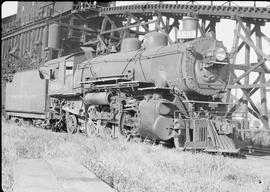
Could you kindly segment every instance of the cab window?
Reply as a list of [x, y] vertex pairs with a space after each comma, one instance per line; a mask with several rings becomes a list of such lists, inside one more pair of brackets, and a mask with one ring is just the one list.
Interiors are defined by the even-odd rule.
[[66, 66], [65, 71], [66, 69], [66, 75], [72, 75], [73, 73], [73, 62], [66, 61]]

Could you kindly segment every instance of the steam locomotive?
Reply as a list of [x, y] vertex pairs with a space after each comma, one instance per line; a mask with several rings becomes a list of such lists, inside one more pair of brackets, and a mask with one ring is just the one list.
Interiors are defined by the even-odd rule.
[[[25, 113], [14, 113], [15, 107], [7, 107], [6, 110], [9, 115], [38, 120], [42, 119], [46, 120], [46, 126], [52, 126], [55, 130], [64, 128], [72, 134], [82, 130], [88, 134], [96, 134], [104, 136], [132, 139], [133, 138], [149, 139], [156, 142], [173, 143], [179, 150], [190, 149], [196, 149], [213, 152], [220, 152], [237, 153], [238, 151], [231, 137], [233, 133], [233, 128], [224, 117], [227, 108], [222, 99], [228, 81], [229, 69], [229, 59], [225, 46], [212, 36], [188, 39], [178, 43], [168, 45], [168, 38], [165, 34], [158, 32], [152, 32], [145, 35], [143, 42], [136, 38], [127, 38], [123, 40], [120, 52], [95, 57], [91, 59], [87, 59], [82, 55], [75, 54], [49, 61], [38, 71], [33, 71], [35, 78], [40, 74], [40, 81], [44, 86], [44, 95], [42, 99], [42, 116], [29, 116], [33, 111], [29, 110]], [[23, 103], [34, 101], [35, 90], [29, 88], [27, 92], [32, 94], [31, 98], [23, 96], [19, 98], [12, 97], [9, 85], [20, 82], [16, 80], [7, 86], [7, 106], [19, 100], [24, 101]], [[39, 90], [36, 97], [41, 98]], [[24, 82], [20, 79], [21, 87]]]

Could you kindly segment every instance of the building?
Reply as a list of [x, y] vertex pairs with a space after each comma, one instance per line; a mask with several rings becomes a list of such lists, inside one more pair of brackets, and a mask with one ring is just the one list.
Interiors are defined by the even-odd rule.
[[[42, 62], [76, 52], [81, 51], [80, 45], [92, 38], [96, 37], [102, 21], [98, 14], [99, 7], [109, 6], [109, 2], [102, 3], [90, 2], [80, 2], [66, 1], [68, 2], [52, 1], [40, 2], [34, 1], [30, 2], [18, 1], [17, 14], [2, 19], [2, 38], [1, 36], [2, 44], [1, 53], [2, 73], [7, 74], [28, 68], [35, 68], [41, 65]], [[86, 7], [92, 9], [85, 12], [81, 11]], [[86, 21], [83, 17], [90, 16], [91, 18]]]

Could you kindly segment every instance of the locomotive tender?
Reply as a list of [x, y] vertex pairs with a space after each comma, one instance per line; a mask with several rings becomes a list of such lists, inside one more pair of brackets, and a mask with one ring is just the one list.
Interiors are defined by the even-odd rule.
[[156, 141], [169, 142], [173, 141], [175, 146], [180, 149], [199, 149], [207, 151], [215, 151], [234, 153], [238, 152], [231, 137], [233, 131], [230, 125], [222, 117], [226, 112], [226, 106], [222, 101], [222, 95], [228, 82], [229, 70], [229, 59], [226, 49], [223, 44], [212, 36], [188, 39], [178, 43], [168, 45], [168, 38], [164, 33], [153, 32], [146, 35], [142, 43], [136, 38], [127, 38], [123, 40], [120, 52], [101, 56], [86, 60], [80, 58], [76, 63], [74, 58], [70, 63], [69, 58], [77, 56], [72, 55], [49, 62], [40, 70], [42, 78], [48, 82], [48, 93], [49, 105], [46, 118], [48, 123], [53, 124], [54, 128], [60, 128], [65, 125], [68, 132], [74, 133], [80, 130], [105, 136], [133, 138], [137, 137], [146, 138]]

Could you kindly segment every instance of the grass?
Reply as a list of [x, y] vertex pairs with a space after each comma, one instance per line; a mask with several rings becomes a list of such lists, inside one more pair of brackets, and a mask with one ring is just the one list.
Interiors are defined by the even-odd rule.
[[18, 127], [12, 124], [3, 123], [2, 140], [2, 189], [5, 191], [12, 191], [14, 180], [14, 166], [18, 158], [43, 158], [72, 157], [78, 160], [86, 167], [111, 186], [122, 192], [160, 192], [181, 191], [185, 192], [200, 191], [215, 192], [220, 191], [224, 192], [231, 191], [247, 192], [250, 191], [263, 192], [270, 191], [270, 183], [265, 182], [264, 179], [254, 173], [252, 169], [252, 166], [248, 168], [242, 164], [244, 160], [198, 153], [194, 154], [190, 152], [179, 152], [174, 149], [167, 149], [160, 146], [155, 146], [138, 143], [128, 143], [115, 140], [111, 140], [94, 137], [86, 137], [79, 135], [70, 135], [62, 133], [56, 133], [31, 127]]

